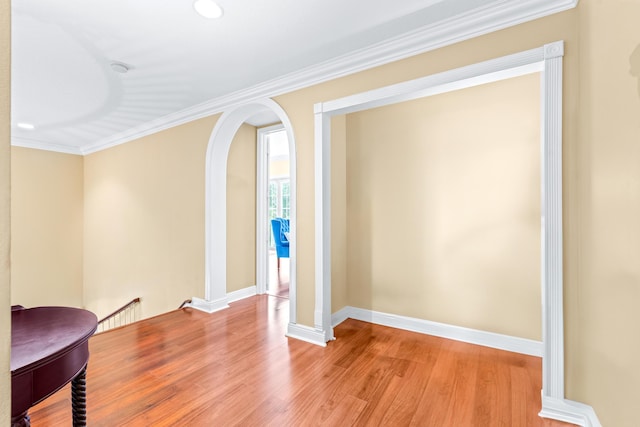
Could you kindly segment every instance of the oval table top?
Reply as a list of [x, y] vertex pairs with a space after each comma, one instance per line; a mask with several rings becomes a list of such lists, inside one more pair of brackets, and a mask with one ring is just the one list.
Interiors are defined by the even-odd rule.
[[81, 343], [86, 342], [95, 331], [97, 327], [97, 319], [94, 313], [82, 309], [67, 307], [37, 307], [12, 310], [11, 360], [10, 364], [12, 376], [16, 376], [24, 372], [33, 370], [70, 351]]

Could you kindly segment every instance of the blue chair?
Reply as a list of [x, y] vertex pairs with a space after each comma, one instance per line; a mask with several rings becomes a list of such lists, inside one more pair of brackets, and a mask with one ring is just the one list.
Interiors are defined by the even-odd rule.
[[287, 236], [289, 233], [289, 219], [279, 218], [273, 218], [271, 222], [274, 239], [277, 258], [277, 264], [278, 270], [280, 267], [280, 258], [289, 258], [289, 241]]

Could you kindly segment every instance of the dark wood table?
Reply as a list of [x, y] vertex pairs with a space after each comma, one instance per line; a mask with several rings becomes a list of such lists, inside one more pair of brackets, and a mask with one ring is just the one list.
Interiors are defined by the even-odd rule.
[[97, 328], [97, 317], [92, 313], [82, 309], [63, 307], [48, 307], [24, 308], [20, 306], [12, 306], [12, 329], [11, 364], [12, 386], [12, 426], [30, 426], [28, 412], [29, 408], [57, 391], [71, 381], [73, 421], [73, 426], [86, 426], [86, 368], [89, 357], [88, 341]]

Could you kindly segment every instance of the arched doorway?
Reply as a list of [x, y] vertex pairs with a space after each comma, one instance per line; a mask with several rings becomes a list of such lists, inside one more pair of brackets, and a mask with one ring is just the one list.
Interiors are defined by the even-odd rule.
[[[264, 99], [251, 102], [234, 108], [223, 113], [213, 130], [209, 140], [206, 156], [205, 209], [205, 299], [193, 298], [192, 307], [211, 313], [228, 307], [226, 259], [226, 251], [227, 235], [226, 226], [227, 210], [227, 163], [230, 146], [236, 133], [242, 124], [253, 116], [269, 111], [276, 115], [286, 130], [289, 145], [290, 161], [290, 178], [291, 200], [290, 222], [291, 226], [290, 241], [290, 282], [289, 297], [290, 303], [289, 324], [296, 324], [296, 259], [297, 243], [296, 210], [296, 158], [295, 141], [291, 123], [285, 111], [272, 99]], [[265, 231], [258, 229], [256, 232], [258, 240]], [[261, 268], [258, 264], [257, 269]]]

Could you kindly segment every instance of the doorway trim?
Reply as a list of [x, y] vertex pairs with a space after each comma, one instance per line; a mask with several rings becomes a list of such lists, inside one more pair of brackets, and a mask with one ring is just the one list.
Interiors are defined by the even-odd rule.
[[257, 130], [257, 146], [256, 179], [257, 183], [256, 192], [256, 294], [264, 294], [267, 292], [269, 275], [268, 269], [269, 263], [268, 243], [271, 230], [268, 220], [268, 207], [269, 163], [268, 148], [266, 142], [266, 138], [269, 134], [286, 130], [282, 124], [277, 124], [269, 126], [263, 127]]
[[291, 195], [290, 233], [290, 303], [289, 324], [295, 324], [297, 319], [296, 306], [296, 262], [297, 240], [296, 158], [295, 139], [291, 122], [283, 108], [272, 99], [266, 98], [232, 108], [224, 112], [218, 120], [210, 136], [206, 156], [205, 199], [205, 299], [194, 297], [191, 306], [210, 313], [228, 308], [229, 300], [226, 287], [226, 253], [227, 237], [226, 228], [227, 208], [226, 197], [228, 156], [230, 147], [236, 132], [245, 121], [254, 115], [268, 109], [276, 114], [287, 132], [290, 160], [289, 170]]
[[323, 337], [325, 342], [335, 339], [331, 322], [331, 122], [332, 117], [444, 93], [533, 73], [541, 73], [541, 270], [543, 359], [541, 416], [590, 426], [592, 408], [564, 399], [563, 243], [562, 214], [562, 61], [564, 54], [564, 41], [558, 41], [538, 48], [471, 65], [314, 105], [315, 125], [315, 299], [314, 327], [317, 335]]

